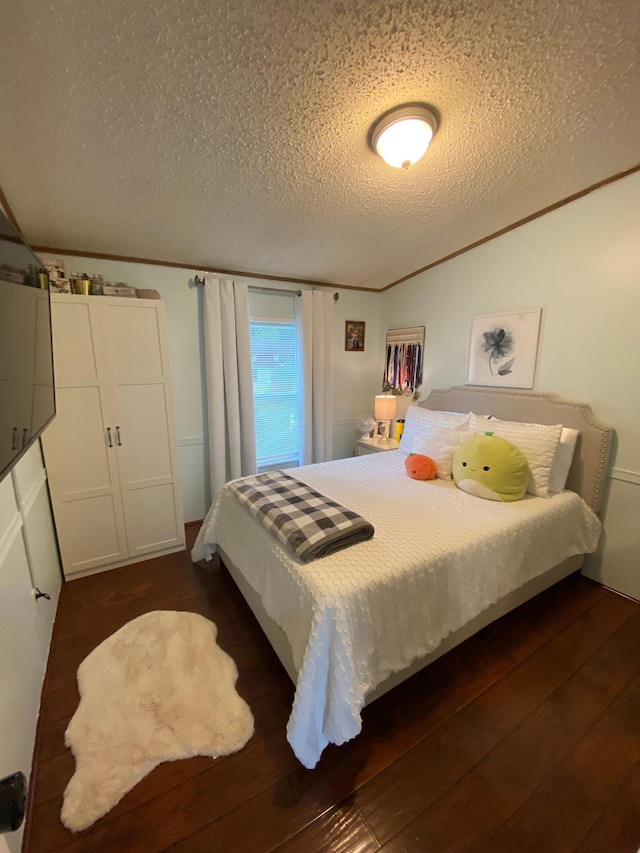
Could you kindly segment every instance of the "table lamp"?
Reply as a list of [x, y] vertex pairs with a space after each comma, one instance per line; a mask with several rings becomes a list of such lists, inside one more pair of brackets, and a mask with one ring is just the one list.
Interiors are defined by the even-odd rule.
[[390, 440], [390, 422], [395, 418], [396, 410], [396, 397], [393, 395], [377, 395], [375, 398], [375, 408], [374, 412], [376, 420], [379, 421], [379, 427], [380, 441], [387, 444]]

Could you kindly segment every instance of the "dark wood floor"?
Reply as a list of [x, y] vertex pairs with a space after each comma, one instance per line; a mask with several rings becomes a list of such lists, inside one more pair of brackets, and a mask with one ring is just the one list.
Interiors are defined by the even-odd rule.
[[[245, 853], [331, 851], [337, 853], [394, 853], [472, 851], [476, 853], [557, 853], [635, 853], [640, 844], [640, 606], [575, 575], [518, 609], [365, 710], [363, 733], [348, 745], [327, 748], [316, 770], [306, 771], [295, 759], [284, 737], [294, 689], [225, 570], [193, 566], [186, 552], [66, 583], [62, 592], [43, 697], [24, 847], [26, 853], [91, 851]], [[197, 758], [160, 765], [90, 830], [72, 836], [59, 821], [62, 796], [75, 764], [63, 741], [65, 728], [78, 703], [75, 674], [79, 662], [100, 642], [132, 618], [154, 609], [191, 610], [211, 618], [219, 627], [219, 644], [234, 657], [240, 672], [238, 691], [250, 704], [256, 720], [256, 733], [240, 753], [219, 759]]]

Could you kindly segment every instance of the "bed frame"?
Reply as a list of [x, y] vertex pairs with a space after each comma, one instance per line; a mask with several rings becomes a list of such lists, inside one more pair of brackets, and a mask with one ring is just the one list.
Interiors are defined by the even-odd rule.
[[[565, 400], [549, 394], [465, 386], [457, 386], [447, 389], [435, 389], [419, 406], [433, 410], [463, 412], [471, 411], [483, 415], [493, 415], [505, 420], [546, 424], [557, 424], [578, 429], [580, 433], [566, 487], [577, 492], [596, 514], [601, 508], [604, 482], [611, 446], [613, 430], [596, 419], [588, 405]], [[451, 634], [430, 654], [416, 661], [407, 669], [391, 675], [366, 697], [367, 705], [488, 625], [580, 568], [583, 562], [583, 555], [575, 555], [497, 602], [459, 630]], [[297, 680], [297, 673], [288, 641], [283, 631], [267, 614], [260, 598], [221, 549], [220, 557], [240, 590], [294, 684]]]

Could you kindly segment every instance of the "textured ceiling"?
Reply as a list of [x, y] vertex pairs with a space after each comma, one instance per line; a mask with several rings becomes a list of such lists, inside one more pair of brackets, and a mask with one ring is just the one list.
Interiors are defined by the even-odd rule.
[[[635, 0], [324, 0], [109, 0], [3, 0], [0, 9], [0, 184], [23, 231], [31, 244], [160, 260], [378, 289], [572, 194], [640, 163], [640, 4]], [[367, 134], [374, 119], [394, 105], [414, 101], [432, 103], [441, 115], [441, 126], [424, 160], [408, 171], [391, 169], [367, 147]]]

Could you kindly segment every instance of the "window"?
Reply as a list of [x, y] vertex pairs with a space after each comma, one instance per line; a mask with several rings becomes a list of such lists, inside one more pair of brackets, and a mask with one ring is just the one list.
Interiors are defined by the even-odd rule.
[[300, 418], [297, 340], [295, 322], [286, 320], [252, 320], [250, 324], [253, 386], [256, 432], [256, 445], [258, 470], [263, 471], [279, 467], [298, 465], [300, 452], [299, 422]]

